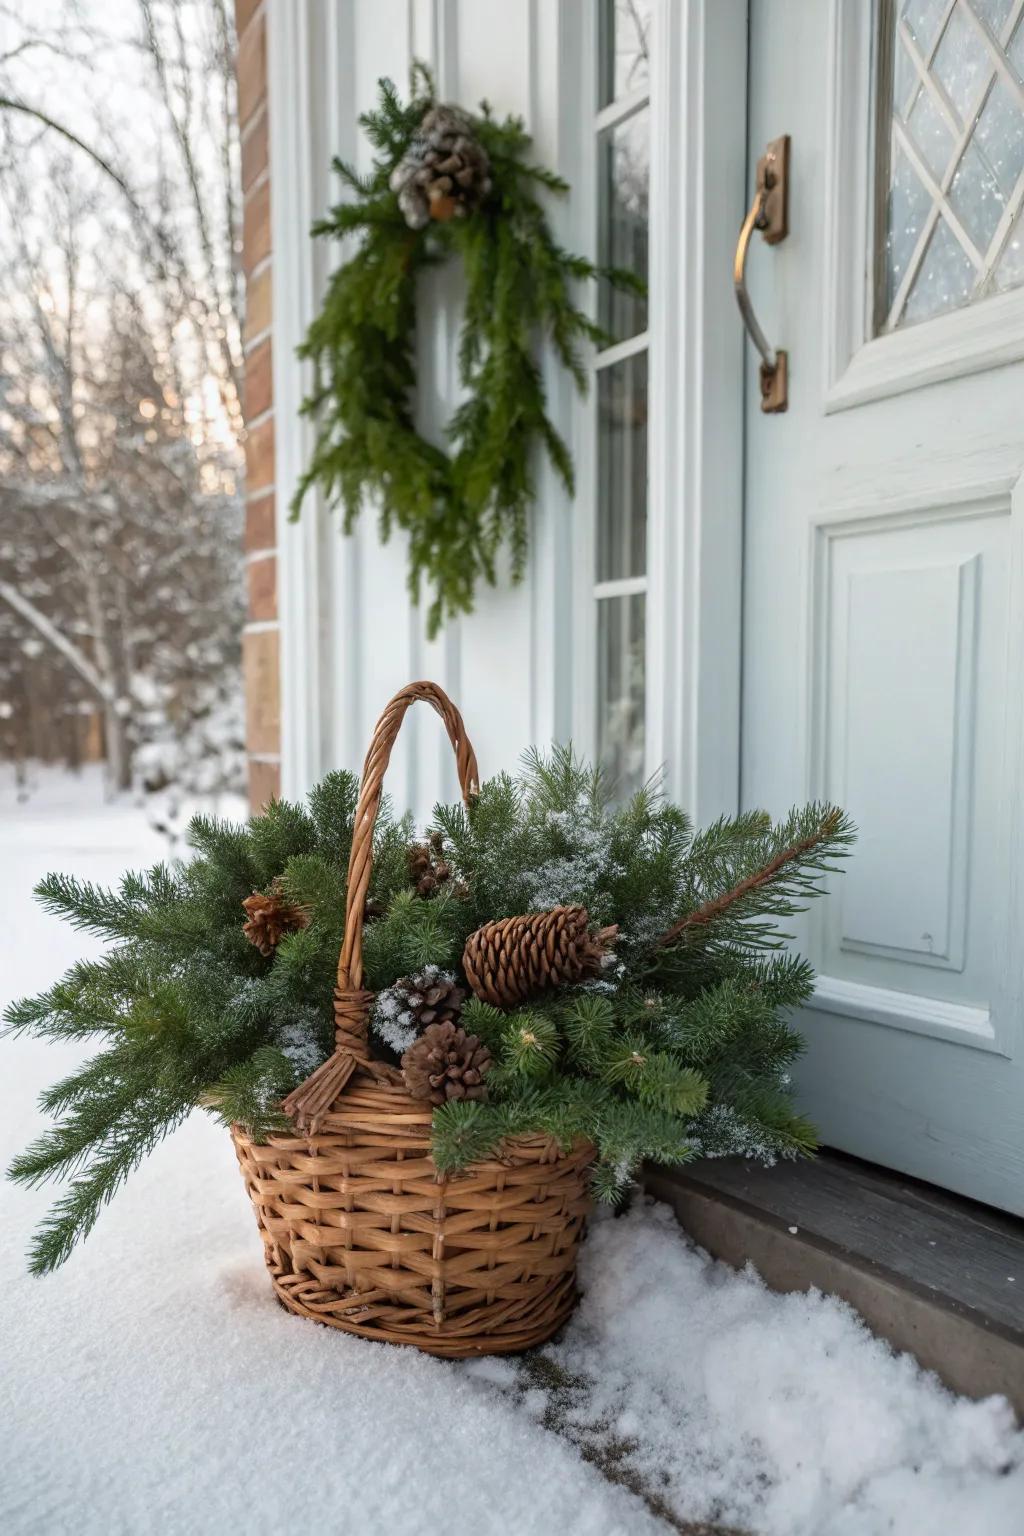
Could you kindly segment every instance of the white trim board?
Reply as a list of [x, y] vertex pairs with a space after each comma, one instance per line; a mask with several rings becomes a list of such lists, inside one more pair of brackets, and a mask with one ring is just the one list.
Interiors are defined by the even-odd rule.
[[652, 78], [650, 440], [647, 675], [648, 769], [665, 768], [665, 791], [703, 824], [738, 808], [743, 484], [743, 380], [747, 359], [732, 286], [732, 257], [746, 207], [747, 6], [742, 0], [656, 0], [657, 43]]

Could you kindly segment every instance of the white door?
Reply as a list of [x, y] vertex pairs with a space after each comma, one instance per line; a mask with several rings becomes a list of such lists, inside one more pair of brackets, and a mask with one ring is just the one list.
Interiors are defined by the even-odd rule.
[[789, 401], [785, 415], [761, 412], [755, 354], [748, 352], [741, 796], [777, 812], [809, 795], [843, 803], [861, 828], [855, 857], [801, 934], [821, 974], [816, 1004], [804, 1020], [809, 1046], [799, 1084], [826, 1143], [1005, 1208], [1024, 1213], [1024, 845], [1021, 841], [1024, 479], [1024, 0], [751, 0], [749, 154], [751, 168], [769, 139], [791, 135], [789, 237], [772, 247], [755, 238], [748, 261], [751, 299], [768, 341], [788, 351]]

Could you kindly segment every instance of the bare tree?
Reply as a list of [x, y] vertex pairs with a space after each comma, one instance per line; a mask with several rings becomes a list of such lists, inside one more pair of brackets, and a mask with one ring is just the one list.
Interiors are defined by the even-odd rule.
[[[60, 664], [66, 679], [65, 711], [75, 714], [89, 696], [102, 711], [109, 770], [118, 787], [130, 782], [132, 749], [165, 733], [182, 739], [237, 691], [241, 618], [239, 394], [241, 284], [237, 248], [237, 139], [234, 127], [233, 35], [225, 0], [138, 0], [138, 31], [131, 43], [164, 126], [152, 162], [138, 167], [106, 145], [114, 130], [98, 105], [93, 143], [6, 83], [0, 57], [0, 102], [18, 103], [18, 112], [1, 116], [0, 201], [10, 212], [0, 267], [0, 598], [7, 606], [0, 628], [0, 679], [10, 697], [0, 714], [11, 716], [28, 635]], [[18, 59], [47, 40], [27, 37], [12, 50]], [[76, 33], [75, 48], [102, 44], [97, 34]], [[45, 166], [46, 177], [30, 176], [26, 166]]]

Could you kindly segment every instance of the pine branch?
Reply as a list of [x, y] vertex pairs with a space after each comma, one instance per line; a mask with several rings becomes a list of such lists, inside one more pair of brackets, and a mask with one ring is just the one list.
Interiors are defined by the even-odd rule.
[[828, 857], [840, 857], [853, 838], [852, 825], [837, 807], [828, 806], [823, 808], [811, 807], [809, 814], [817, 823], [811, 831], [780, 849], [762, 866], [746, 875], [728, 889], [709, 899], [677, 921], [657, 942], [657, 947], [665, 947], [673, 944], [686, 934], [707, 927], [736, 907], [747, 904], [750, 898], [778, 886], [792, 873], [799, 879], [804, 866], [822, 871], [827, 867], [822, 861]]

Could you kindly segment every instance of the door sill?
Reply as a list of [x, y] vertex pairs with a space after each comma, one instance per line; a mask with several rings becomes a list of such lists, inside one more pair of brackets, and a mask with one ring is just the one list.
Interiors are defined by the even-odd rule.
[[780, 1164], [771, 1169], [736, 1158], [699, 1161], [674, 1170], [648, 1168], [644, 1180], [647, 1191], [670, 1205], [691, 1237], [714, 1256], [740, 1269], [749, 1261], [773, 1290], [798, 1291], [813, 1287], [842, 1298], [898, 1350], [910, 1352], [955, 1391], [977, 1398], [1001, 1392], [1024, 1417], [1024, 1221], [836, 1152], [824, 1152], [815, 1160]]

